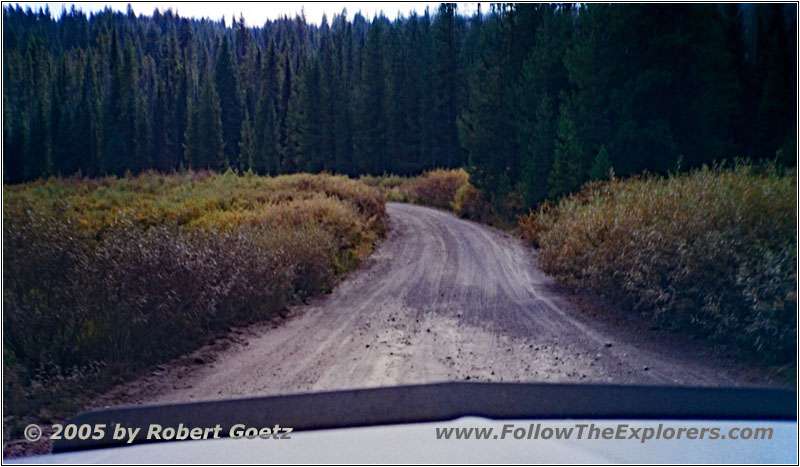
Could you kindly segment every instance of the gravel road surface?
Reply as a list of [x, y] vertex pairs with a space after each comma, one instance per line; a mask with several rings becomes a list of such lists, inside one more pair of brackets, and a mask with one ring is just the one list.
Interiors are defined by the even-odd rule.
[[231, 335], [167, 365], [159, 365], [152, 374], [118, 390], [112, 399], [123, 399], [128, 403], [160, 403], [444, 381], [595, 382], [599, 383], [733, 386], [750, 384], [735, 365], [710, 353], [701, 342], [652, 329], [629, 314], [615, 313], [590, 297], [565, 290], [537, 268], [535, 252], [514, 238], [496, 229], [460, 219], [449, 213], [415, 205], [388, 203], [389, 235], [359, 269], [338, 284], [330, 294], [314, 298], [307, 304], [294, 307], [282, 322], [234, 330]]

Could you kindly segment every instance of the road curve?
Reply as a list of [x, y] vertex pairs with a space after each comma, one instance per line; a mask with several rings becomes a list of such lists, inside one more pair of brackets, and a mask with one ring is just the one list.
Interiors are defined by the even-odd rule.
[[493, 228], [463, 220], [443, 211], [407, 204], [387, 203], [389, 234], [360, 269], [338, 284], [332, 292], [293, 309], [287, 319], [278, 325], [254, 327], [238, 337], [236, 343], [210, 357], [195, 358], [191, 369], [163, 366], [137, 385], [142, 394], [135, 402], [169, 402], [445, 381], [597, 382], [630, 384], [733, 385], [743, 384], [706, 358], [697, 358], [681, 344], [669, 343], [673, 338], [630, 321], [620, 323], [615, 314], [586, 312], [586, 304], [561, 288], [537, 268], [534, 252], [515, 239]]

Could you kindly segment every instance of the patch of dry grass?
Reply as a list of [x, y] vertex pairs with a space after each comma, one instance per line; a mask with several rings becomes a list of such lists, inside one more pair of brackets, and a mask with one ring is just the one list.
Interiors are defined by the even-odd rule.
[[295, 299], [329, 289], [335, 275], [353, 268], [384, 232], [384, 202], [378, 190], [346, 177], [302, 174], [271, 178], [252, 175], [193, 173], [181, 175], [147, 174], [132, 178], [90, 180], [52, 179], [3, 188], [4, 336], [5, 415], [36, 413], [42, 403], [61, 404], [71, 391], [56, 394], [57, 381], [65, 381], [110, 380], [144, 365], [170, 358], [197, 345], [214, 332], [274, 315]]
[[796, 172], [782, 173], [773, 167], [756, 167], [741, 165], [734, 169], [705, 169], [669, 177], [647, 176], [587, 185], [580, 193], [563, 200], [554, 207], [542, 206], [539, 211], [519, 219], [519, 230], [528, 242], [540, 248], [541, 263], [545, 271], [576, 287], [584, 287], [629, 304], [665, 327], [687, 329], [733, 345], [768, 362], [794, 361], [797, 326], [796, 213]]

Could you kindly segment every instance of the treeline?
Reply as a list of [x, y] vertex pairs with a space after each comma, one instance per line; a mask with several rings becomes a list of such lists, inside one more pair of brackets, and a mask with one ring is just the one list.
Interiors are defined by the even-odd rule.
[[571, 192], [588, 180], [605, 178], [612, 169], [620, 177], [645, 171], [660, 172], [697, 167], [723, 158], [746, 157], [774, 159], [779, 154], [782, 163], [795, 165], [796, 7], [784, 5], [744, 5], [590, 4], [579, 7], [567, 5], [521, 5], [501, 8], [483, 20], [475, 45], [470, 48], [474, 59], [466, 68], [468, 97], [458, 122], [461, 140], [469, 152], [470, 180], [494, 199], [507, 199], [503, 206], [505, 211]]
[[467, 17], [458, 14], [456, 4], [442, 4], [437, 10], [390, 21], [381, 16], [369, 20], [357, 14], [349, 21], [345, 12], [314, 26], [301, 17], [284, 18], [251, 28], [241, 17], [233, 22], [187, 19], [170, 10], [146, 16], [108, 10], [88, 16], [74, 8], [55, 19], [49, 11], [4, 7], [3, 182], [14, 183], [54, 174], [123, 174], [128, 171], [232, 168], [264, 174], [326, 171], [351, 175], [384, 173], [413, 174], [435, 167], [467, 167], [471, 181], [492, 201], [504, 200], [512, 211], [573, 190], [587, 180], [606, 177], [612, 169], [617, 175], [691, 168], [726, 157], [778, 158], [784, 164], [795, 165], [796, 5], [642, 5], [498, 4]]

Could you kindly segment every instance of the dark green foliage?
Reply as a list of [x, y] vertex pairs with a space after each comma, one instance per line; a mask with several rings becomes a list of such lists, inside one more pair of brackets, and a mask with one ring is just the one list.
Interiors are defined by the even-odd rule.
[[297, 139], [299, 143], [298, 149], [303, 161], [298, 169], [316, 174], [331, 167], [327, 167], [331, 161], [324, 157], [323, 150], [326, 146], [323, 145], [323, 113], [318, 110], [322, 103], [321, 76], [320, 65], [318, 60], [307, 61], [300, 85], [297, 110], [299, 117]]
[[54, 21], [49, 12], [4, 6], [4, 181], [14, 183], [55, 174], [104, 175], [155, 169], [167, 172], [192, 166], [275, 174], [300, 170], [337, 172], [349, 175], [395, 173], [411, 176], [436, 167], [466, 167], [473, 183], [497, 209], [523, 209], [575, 189], [584, 181], [601, 176], [592, 166], [603, 147], [608, 160], [597, 160], [623, 178], [644, 171], [666, 173], [679, 165], [684, 171], [730, 157], [776, 158], [785, 166], [796, 165], [795, 103], [796, 5], [580, 4], [494, 4], [489, 12], [462, 16], [455, 4], [441, 4], [438, 8], [391, 21], [386, 18], [336, 15], [316, 26], [299, 17], [278, 19], [252, 29], [241, 17], [229, 23], [181, 18], [170, 10], [149, 17], [105, 11], [88, 17], [73, 8]]
[[432, 167], [459, 167], [465, 162], [463, 152], [458, 143], [458, 132], [456, 120], [460, 112], [460, 97], [462, 93], [462, 86], [460, 65], [462, 50], [460, 42], [459, 26], [465, 20], [456, 15], [456, 4], [442, 3], [431, 27], [432, 43], [432, 70], [430, 96], [430, 114], [431, 130], [435, 137], [431, 140], [430, 153]]
[[522, 192], [528, 205], [534, 206], [548, 196], [548, 177], [553, 164], [558, 113], [558, 98], [568, 85], [566, 72], [563, 61], [572, 32], [572, 17], [568, 14], [564, 14], [555, 6], [538, 7], [537, 13], [541, 18], [541, 24], [536, 30], [534, 43], [527, 58], [523, 63], [519, 84], [516, 91], [517, 107], [516, 124], [519, 138], [522, 175], [520, 182]]
[[254, 161], [256, 152], [257, 151], [253, 128], [249, 114], [246, 109], [241, 128], [241, 134], [239, 140], [239, 155], [240, 163], [235, 167], [244, 172], [251, 166], [252, 161]]
[[278, 79], [279, 73], [278, 58], [274, 42], [271, 42], [268, 51], [266, 59], [263, 63], [261, 87], [254, 117], [253, 141], [254, 145], [249, 154], [248, 167], [259, 174], [275, 174], [278, 166], [278, 130], [277, 113]]
[[286, 173], [295, 171], [295, 152], [292, 147], [293, 141], [294, 122], [296, 122], [296, 118], [292, 113], [293, 84], [292, 83], [293, 75], [289, 56], [287, 54], [284, 58], [282, 90], [280, 90], [279, 105], [279, 143], [280, 149], [277, 167], [280, 172]]
[[123, 50], [119, 44], [118, 34], [114, 31], [111, 46], [111, 83], [103, 120], [104, 130], [103, 168], [105, 173], [122, 174], [127, 170], [135, 170], [141, 167], [141, 161], [137, 160], [136, 156], [141, 154], [137, 137], [142, 129], [141, 115], [137, 115], [138, 108], [137, 103], [138, 88], [137, 79], [136, 52], [129, 36]]
[[554, 114], [552, 101], [547, 94], [544, 94], [538, 103], [532, 122], [526, 122], [524, 129], [521, 133], [522, 167], [522, 178], [521, 182], [523, 194], [529, 206], [533, 206], [547, 197], [548, 191], [548, 178], [553, 165], [554, 144], [556, 135]]
[[562, 104], [558, 127], [557, 138], [555, 144], [555, 153], [553, 165], [548, 180], [550, 191], [549, 195], [554, 198], [572, 191], [579, 187], [583, 182], [586, 168], [585, 159], [585, 153], [574, 121], [569, 112], [566, 104]]
[[197, 169], [203, 168], [208, 169], [222, 169], [225, 165], [224, 143], [221, 117], [222, 113], [219, 98], [212, 80], [206, 79], [198, 102], [193, 104], [186, 132], [184, 147], [185, 156], [190, 168]]
[[236, 67], [227, 35], [224, 35], [215, 66], [214, 79], [221, 106], [221, 120], [223, 132], [223, 139], [226, 143], [224, 152], [225, 156], [223, 163], [225, 167], [231, 166], [236, 168], [239, 164], [238, 155], [238, 144], [241, 128], [242, 117], [241, 113], [240, 90], [236, 72]]
[[467, 167], [472, 183], [478, 188], [491, 195], [493, 199], [506, 195], [510, 190], [513, 178], [517, 172], [513, 125], [511, 117], [514, 95], [509, 74], [507, 25], [504, 16], [491, 16], [483, 25], [475, 60], [467, 76], [467, 83], [470, 91], [466, 107], [459, 120], [459, 130], [461, 141], [469, 154]]
[[613, 169], [605, 146], [601, 146], [600, 150], [595, 157], [589, 170], [589, 179], [593, 181], [608, 179], [613, 172]]
[[[664, 173], [675, 168], [680, 157], [683, 170], [738, 156], [774, 158], [777, 152], [783, 165], [795, 166], [794, 93], [796, 78], [790, 69], [795, 52], [796, 7], [768, 5], [620, 5], [588, 4], [577, 7], [566, 5], [535, 5], [495, 6], [492, 16], [485, 18], [473, 47], [475, 79], [468, 78], [468, 102], [462, 114], [462, 143], [469, 152], [472, 179], [491, 197], [515, 196], [508, 189], [521, 193], [530, 207], [550, 196], [558, 196], [578, 188], [583, 181], [600, 176], [591, 172], [593, 160], [605, 146], [609, 164], [618, 175], [627, 176], [645, 171]], [[508, 83], [517, 83], [511, 106], [499, 97]], [[504, 118], [510, 108], [513, 112], [513, 131], [509, 132]]]
[[384, 45], [387, 25], [388, 21], [382, 17], [376, 19], [371, 23], [364, 48], [364, 56], [361, 79], [361, 86], [356, 96], [357, 101], [356, 130], [354, 145], [355, 155], [358, 170], [362, 173], [380, 174], [386, 170], [386, 155], [387, 147], [385, 110], [386, 88], [386, 82], [384, 74]]

